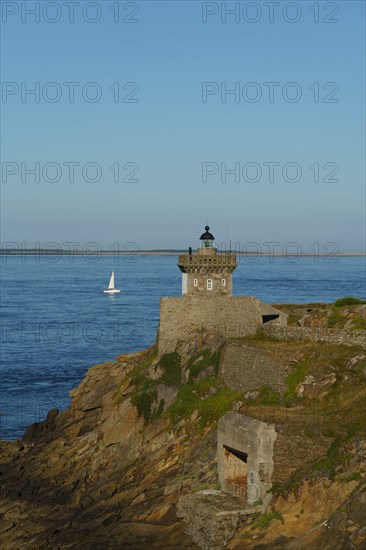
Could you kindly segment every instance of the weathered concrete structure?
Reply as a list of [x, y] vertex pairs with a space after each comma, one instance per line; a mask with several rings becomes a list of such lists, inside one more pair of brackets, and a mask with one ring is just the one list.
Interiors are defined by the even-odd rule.
[[174, 351], [178, 342], [189, 342], [199, 334], [204, 332], [229, 338], [242, 337], [256, 332], [258, 328], [264, 324], [273, 323], [283, 326], [287, 324], [287, 315], [275, 308], [251, 296], [232, 297], [232, 273], [237, 266], [235, 253], [219, 253], [214, 246], [214, 238], [206, 225], [206, 232], [201, 235], [202, 246], [195, 254], [190, 247], [188, 254], [180, 255], [177, 263], [182, 273], [182, 298], [162, 298], [160, 305], [160, 321], [158, 335], [158, 349], [160, 355]]
[[271, 497], [269, 491], [272, 485], [272, 475], [274, 466], [273, 457], [273, 449], [275, 440], [277, 436], [274, 424], [269, 424], [247, 417], [235, 412], [230, 411], [219, 420], [218, 427], [218, 474], [221, 485], [222, 491], [244, 499], [250, 504], [261, 499], [265, 508], [269, 504]]

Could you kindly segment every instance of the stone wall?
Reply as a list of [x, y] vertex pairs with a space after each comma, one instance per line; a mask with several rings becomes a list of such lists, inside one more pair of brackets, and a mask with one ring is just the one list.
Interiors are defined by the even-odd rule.
[[222, 353], [219, 375], [224, 381], [227, 386], [236, 391], [240, 391], [244, 392], [262, 386], [270, 386], [276, 391], [283, 392], [285, 384], [285, 379], [289, 374], [289, 370], [288, 365], [283, 364], [274, 356], [258, 348], [249, 346], [243, 342], [229, 342], [225, 347]]
[[252, 522], [251, 516], [258, 510], [245, 505], [242, 501], [220, 491], [209, 490], [205, 490], [191, 494], [183, 495], [179, 500], [177, 507], [177, 517], [182, 518], [186, 526], [186, 532], [192, 536], [193, 540], [203, 550], [222, 550], [227, 548], [227, 544], [239, 529]]
[[175, 350], [178, 342], [188, 342], [196, 338], [198, 334], [205, 332], [225, 337], [240, 337], [255, 333], [262, 322], [260, 302], [256, 298], [248, 296], [242, 297], [214, 296], [210, 297], [204, 296], [192, 296], [187, 295], [177, 298], [162, 298], [160, 304], [160, 321], [158, 333], [158, 347], [159, 355], [170, 352]]
[[262, 330], [270, 337], [278, 338], [282, 340], [300, 340], [319, 342], [323, 342], [331, 344], [341, 344], [355, 346], [359, 346], [366, 349], [366, 331], [362, 330], [354, 331], [350, 331], [337, 329], [311, 328], [287, 326], [280, 326], [271, 324], [267, 326], [263, 326]]

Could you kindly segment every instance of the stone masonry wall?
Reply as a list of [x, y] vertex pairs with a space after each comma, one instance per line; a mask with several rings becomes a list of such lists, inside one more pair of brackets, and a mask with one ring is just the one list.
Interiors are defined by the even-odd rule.
[[339, 344], [359, 346], [366, 349], [366, 331], [362, 330], [356, 331], [350, 331], [335, 329], [327, 329], [321, 328], [317, 329], [301, 327], [269, 325], [267, 326], [263, 326], [262, 330], [269, 336], [283, 340], [302, 340], [318, 342], [323, 342], [333, 344]]
[[174, 351], [178, 342], [188, 342], [196, 337], [200, 332], [207, 332], [225, 337], [240, 337], [250, 334], [254, 334], [262, 323], [260, 303], [256, 298], [248, 296], [242, 297], [214, 296], [190, 296], [186, 295], [178, 298], [162, 298], [160, 304], [160, 321], [158, 333], [158, 347], [159, 355]]
[[223, 351], [219, 374], [229, 388], [238, 391], [246, 391], [263, 386], [270, 386], [276, 391], [283, 392], [285, 385], [285, 379], [289, 373], [287, 365], [283, 364], [274, 356], [260, 349], [246, 345], [245, 342], [229, 342], [225, 347]]

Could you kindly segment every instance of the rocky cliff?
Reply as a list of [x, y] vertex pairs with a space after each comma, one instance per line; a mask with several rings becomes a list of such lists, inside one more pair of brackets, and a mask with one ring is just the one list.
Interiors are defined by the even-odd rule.
[[[119, 355], [115, 361], [93, 366], [77, 389], [71, 392], [71, 407], [64, 412], [50, 411], [45, 422], [31, 425], [20, 442], [2, 442], [0, 471], [1, 487], [1, 540], [3, 549], [73, 548], [84, 549], [196, 549], [200, 548], [261, 549], [329, 548], [336, 549], [366, 548], [366, 439], [365, 435], [366, 353], [361, 347], [301, 341], [283, 341], [260, 334], [251, 337], [227, 340], [202, 334], [189, 344], [177, 344], [176, 351], [157, 358], [155, 347], [130, 355]], [[237, 500], [233, 503], [220, 493], [216, 465], [217, 420], [229, 410], [235, 410], [253, 418], [274, 424], [277, 432], [274, 460], [273, 501], [270, 509], [263, 511], [260, 501], [245, 515], [245, 504]], [[184, 505], [186, 517], [199, 518], [199, 523], [189, 525], [179, 510]]]

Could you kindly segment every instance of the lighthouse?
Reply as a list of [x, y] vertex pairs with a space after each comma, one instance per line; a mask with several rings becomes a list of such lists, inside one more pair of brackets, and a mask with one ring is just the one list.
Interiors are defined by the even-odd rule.
[[209, 296], [232, 296], [232, 273], [237, 266], [235, 254], [223, 252], [223, 253], [218, 252], [215, 243], [215, 239], [213, 235], [210, 231], [210, 227], [207, 225], [204, 232], [199, 238], [201, 245], [194, 253], [190, 247], [188, 254], [179, 255], [178, 262], [178, 266], [182, 273], [182, 295]]

